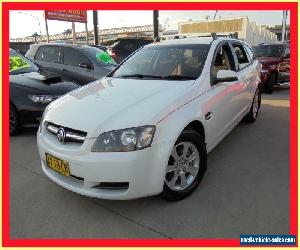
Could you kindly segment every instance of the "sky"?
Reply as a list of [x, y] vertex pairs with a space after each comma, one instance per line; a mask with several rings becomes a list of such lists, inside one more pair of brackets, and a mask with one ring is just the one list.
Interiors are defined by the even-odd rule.
[[[127, 11], [119, 10], [117, 11], [98, 11], [99, 29], [126, 27], [144, 25], [153, 25], [153, 11]], [[30, 36], [36, 32], [43, 35], [46, 33], [45, 28], [45, 23], [43, 15], [43, 11], [19, 11], [10, 11], [10, 21], [9, 25], [10, 31], [10, 38], [16, 38]], [[167, 30], [176, 30], [178, 27], [178, 22], [193, 20], [193, 21], [202, 20], [208, 16], [212, 17], [215, 13], [215, 11], [159, 11], [159, 20], [162, 25], [166, 25]], [[217, 14], [217, 18], [222, 17], [222, 18], [246, 16], [252, 21], [254, 21], [260, 25], [273, 25], [282, 23], [282, 11], [263, 11], [259, 10], [249, 11], [233, 10], [235, 11], [219, 11]], [[60, 33], [67, 29], [71, 29], [71, 23], [59, 21], [49, 20], [48, 23], [49, 35]], [[92, 11], [88, 11], [88, 28], [89, 30], [93, 29]], [[76, 23], [76, 31], [84, 31], [85, 27], [84, 24]], [[289, 14], [288, 16], [287, 22], [289, 25]]]

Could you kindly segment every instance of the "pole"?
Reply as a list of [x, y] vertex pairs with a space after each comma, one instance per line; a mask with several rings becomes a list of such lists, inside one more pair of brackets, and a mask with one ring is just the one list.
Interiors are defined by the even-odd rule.
[[46, 40], [48, 44], [49, 42], [49, 38], [48, 25], [47, 19], [45, 17], [45, 22], [46, 36]]
[[76, 44], [76, 39], [75, 26], [75, 22], [72, 22], [72, 30], [73, 44]]
[[94, 33], [94, 45], [98, 45], [99, 43], [98, 28], [98, 12], [95, 10], [93, 10], [93, 17]]
[[159, 34], [159, 19], [158, 21], [159, 14], [158, 10], [154, 10], [153, 13], [153, 26], [154, 36], [154, 40], [158, 38]]
[[287, 15], [287, 11], [283, 10], [283, 14], [282, 27], [282, 36], [281, 41], [284, 41], [285, 40], [285, 36], [286, 24]]
[[214, 15], [213, 19], [215, 19], [218, 12], [218, 10], [216, 10]]
[[85, 23], [85, 27], [86, 37], [86, 42], [88, 46], [88, 28], [87, 23]]

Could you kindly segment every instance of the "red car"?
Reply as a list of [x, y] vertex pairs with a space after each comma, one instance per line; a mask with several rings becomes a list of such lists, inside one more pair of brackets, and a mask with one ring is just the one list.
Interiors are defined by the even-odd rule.
[[290, 44], [287, 42], [276, 42], [272, 43], [263, 43], [253, 47], [254, 52], [256, 57], [262, 65], [261, 76], [261, 81], [263, 88], [264, 92], [271, 94], [273, 91], [274, 85], [283, 86], [289, 86], [290, 76]]

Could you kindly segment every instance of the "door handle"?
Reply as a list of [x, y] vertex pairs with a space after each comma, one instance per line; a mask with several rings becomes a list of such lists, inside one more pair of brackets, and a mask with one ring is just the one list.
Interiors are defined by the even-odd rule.
[[209, 112], [205, 114], [205, 120], [210, 120], [212, 118], [213, 114], [212, 112]]

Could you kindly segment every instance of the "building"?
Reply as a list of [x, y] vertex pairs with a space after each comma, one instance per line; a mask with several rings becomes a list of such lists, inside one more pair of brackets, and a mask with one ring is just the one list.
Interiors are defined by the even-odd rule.
[[178, 34], [199, 33], [203, 33], [208, 34], [213, 33], [222, 34], [237, 33], [239, 39], [243, 40], [247, 42], [253, 46], [263, 42], [270, 42], [278, 40], [274, 33], [262, 26], [257, 25], [254, 21], [249, 21], [248, 17], [239, 17], [237, 18], [233, 18], [219, 19], [198, 21], [180, 22], [178, 25]]

